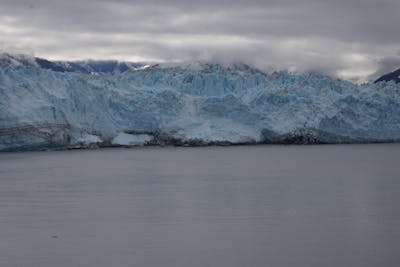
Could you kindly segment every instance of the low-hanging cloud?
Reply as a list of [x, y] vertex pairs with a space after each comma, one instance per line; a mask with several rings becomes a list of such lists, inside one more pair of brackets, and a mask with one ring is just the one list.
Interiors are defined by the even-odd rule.
[[0, 4], [0, 49], [16, 51], [59, 60], [69, 59], [112, 59], [142, 61], [183, 61], [200, 60], [241, 61], [264, 69], [273, 68], [282, 68], [297, 71], [318, 71], [351, 80], [360, 81], [380, 74], [383, 62], [388, 62], [397, 57], [398, 46], [400, 35], [396, 34], [400, 19], [397, 13], [400, 8], [400, 2], [396, 0], [375, 1], [371, 0], [329, 0], [325, 1], [309, 0], [254, 0], [250, 1], [236, 0], [205, 0], [201, 1], [187, 0], [142, 0], [134, 1], [122, 0], [118, 1], [104, 0], [70, 1], [48, 0], [2, 0]]

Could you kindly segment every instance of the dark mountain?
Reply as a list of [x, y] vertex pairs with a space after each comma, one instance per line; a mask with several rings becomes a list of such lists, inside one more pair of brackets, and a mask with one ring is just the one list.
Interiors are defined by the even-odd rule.
[[379, 78], [375, 81], [375, 83], [383, 81], [395, 81], [396, 83], [400, 83], [400, 69], [398, 69], [394, 71], [384, 75]]
[[45, 69], [49, 69], [54, 71], [63, 72], [68, 71], [65, 67], [58, 63], [52, 62], [45, 59], [39, 58], [35, 58], [35, 63], [40, 67]]
[[82, 61], [51, 61], [41, 58], [25, 55], [15, 55], [7, 53], [2, 53], [0, 56], [0, 68], [14, 67], [16, 66], [37, 67], [54, 71], [61, 72], [75, 72], [87, 74], [97, 74], [120, 73], [130, 70], [134, 70], [143, 66], [144, 65], [139, 63], [125, 62], [121, 62], [114, 60], [102, 60], [98, 61], [94, 60]]

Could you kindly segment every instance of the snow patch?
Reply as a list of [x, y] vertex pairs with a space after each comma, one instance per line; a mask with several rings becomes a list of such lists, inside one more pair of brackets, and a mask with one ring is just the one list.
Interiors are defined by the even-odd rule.
[[133, 69], [136, 70], [143, 70], [147, 69], [151, 67], [151, 65], [146, 65], [139, 67]]

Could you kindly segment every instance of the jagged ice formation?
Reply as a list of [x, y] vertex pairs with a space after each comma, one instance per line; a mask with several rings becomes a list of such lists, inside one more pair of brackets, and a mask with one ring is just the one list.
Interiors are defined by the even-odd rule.
[[291, 74], [285, 71], [268, 74], [241, 64], [226, 66], [215, 64], [199, 64], [187, 66], [155, 66], [132, 69], [119, 73], [96, 75], [73, 72], [59, 72], [32, 66], [12, 66], [0, 69], [0, 150], [11, 150], [79, 147], [125, 145], [194, 145], [260, 143], [329, 143], [396, 142], [400, 140], [400, 85], [392, 82], [359, 85], [313, 73], [301, 74]]

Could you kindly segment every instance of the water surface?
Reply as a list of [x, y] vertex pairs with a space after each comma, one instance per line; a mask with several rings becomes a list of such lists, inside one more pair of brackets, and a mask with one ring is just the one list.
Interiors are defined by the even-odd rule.
[[0, 266], [31, 266], [50, 267], [84, 266], [193, 267], [216, 266], [220, 267], [255, 266], [287, 267], [292, 266], [316, 267], [325, 266], [373, 266], [398, 267], [400, 262], [400, 145], [384, 145], [269, 146], [210, 147], [202, 148], [156, 148], [88, 150], [52, 152], [0, 153]]

